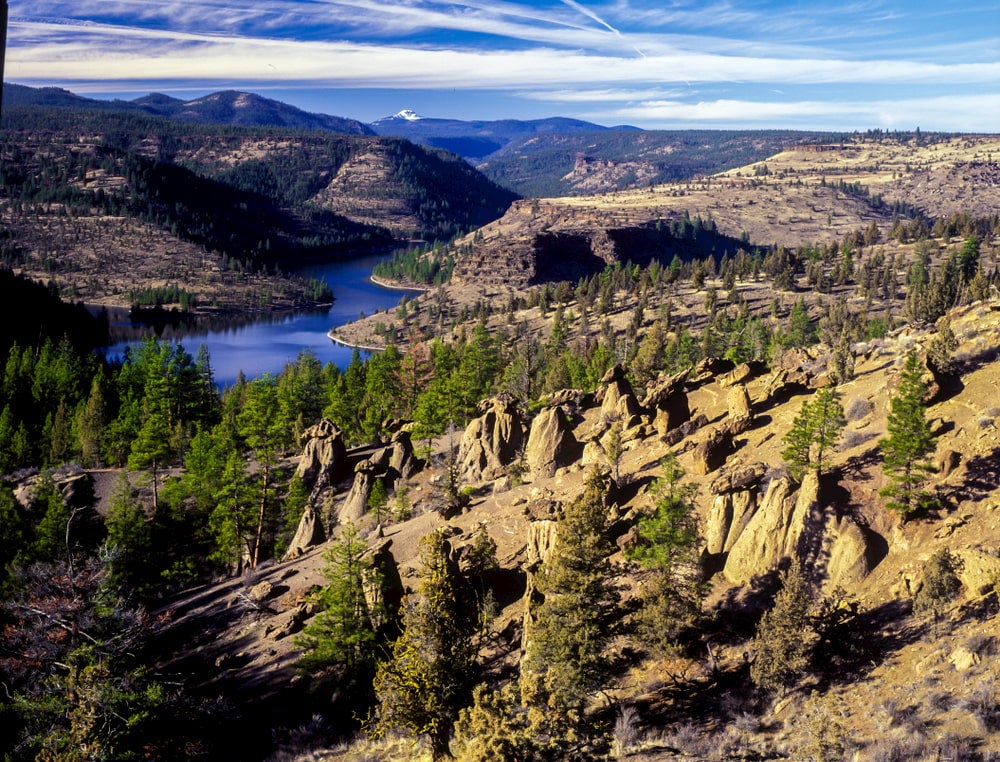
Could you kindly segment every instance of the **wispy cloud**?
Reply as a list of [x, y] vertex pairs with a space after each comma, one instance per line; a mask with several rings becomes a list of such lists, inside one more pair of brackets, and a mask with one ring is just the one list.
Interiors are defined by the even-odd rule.
[[[996, 12], [986, 0], [962, 0], [954, 15], [938, 16], [940, 9], [923, 0], [814, 0], [807, 4], [775, 0], [541, 0], [530, 2], [478, 0], [261, 0], [250, 5], [229, 0], [77, 0], [13, 0], [7, 59], [7, 78], [28, 83], [111, 89], [117, 84], [149, 89], [274, 86], [493, 90], [518, 94], [519, 98], [605, 112], [614, 120], [641, 118], [604, 107], [633, 108], [652, 118], [724, 121], [744, 107], [764, 119], [820, 114], [823, 103], [867, 120], [881, 109], [907, 109], [892, 88], [949, 88], [955, 97], [984, 98], [977, 117], [981, 123], [1000, 76], [997, 29], [986, 23]], [[859, 93], [847, 107], [841, 101], [843, 88], [863, 89], [880, 104], [865, 109]], [[756, 100], [765, 92], [776, 98], [774, 104]]]
[[[595, 113], [596, 118], [631, 121], [643, 124], [694, 124], [706, 126], [733, 125], [746, 127], [759, 126], [798, 126], [816, 129], [854, 129], [858, 124], [893, 129], [908, 129], [931, 123], [939, 125], [936, 129], [989, 132], [995, 131], [1000, 117], [1000, 89], [984, 95], [964, 96], [947, 96], [913, 99], [858, 101], [843, 100], [778, 102], [774, 101], [720, 100], [692, 103], [675, 100], [652, 101]], [[992, 101], [994, 108], [983, 107]]]

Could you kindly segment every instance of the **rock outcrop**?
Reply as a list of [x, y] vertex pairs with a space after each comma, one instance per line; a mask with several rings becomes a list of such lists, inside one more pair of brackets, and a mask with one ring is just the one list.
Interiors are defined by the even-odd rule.
[[728, 415], [732, 419], [753, 419], [753, 413], [751, 400], [746, 388], [743, 384], [734, 384], [730, 389], [727, 396]]
[[793, 556], [799, 557], [799, 542], [808, 517], [813, 510], [818, 498], [818, 481], [813, 471], [806, 474], [796, 497], [792, 480], [787, 477], [778, 478], [771, 481], [759, 507], [732, 545], [723, 570], [726, 578], [734, 584], [745, 584], [755, 577], [776, 568], [783, 559]]
[[336, 425], [328, 419], [324, 418], [320, 422], [304, 431], [301, 438], [305, 445], [295, 474], [301, 478], [307, 489], [312, 490], [322, 481], [327, 483], [335, 481], [341, 476], [346, 460], [346, 448], [343, 441], [342, 433]]
[[471, 482], [489, 481], [500, 477], [511, 463], [517, 460], [524, 445], [524, 425], [515, 399], [511, 395], [502, 394], [479, 403], [481, 415], [470, 422], [464, 432], [459, 447], [458, 460], [460, 472], [465, 480]]
[[392, 485], [386, 485], [395, 487], [396, 481], [409, 479], [415, 473], [421, 469], [423, 464], [421, 460], [414, 453], [410, 432], [401, 429], [393, 435], [390, 447], [388, 469], [391, 476]]
[[367, 510], [367, 506], [376, 476], [376, 467], [370, 459], [357, 464], [355, 471], [355, 478], [350, 491], [341, 506], [338, 516], [338, 523], [343, 524], [356, 522], [362, 518]]
[[712, 431], [694, 449], [692, 465], [692, 473], [699, 475], [705, 475], [719, 468], [724, 464], [726, 459], [734, 450], [733, 436], [728, 429], [720, 428]]
[[618, 364], [609, 369], [601, 380], [601, 386], [598, 392], [598, 396], [601, 402], [601, 421], [606, 423], [616, 420], [621, 421], [623, 429], [629, 429], [640, 424], [643, 410], [626, 375], [624, 364]]
[[691, 412], [687, 396], [684, 390], [684, 384], [689, 374], [688, 369], [657, 382], [648, 392], [642, 403], [643, 408], [655, 411], [654, 418], [654, 424], [657, 432], [661, 437], [666, 436], [668, 432], [687, 422], [691, 419]]
[[300, 520], [295, 534], [282, 560], [289, 560], [299, 557], [309, 548], [324, 542], [326, 538], [326, 534], [319, 516], [317, 512], [312, 505], [307, 505]]
[[525, 460], [533, 478], [552, 477], [557, 469], [571, 464], [580, 457], [581, 448], [571, 429], [570, 423], [560, 406], [546, 408], [539, 412], [532, 422], [525, 453]]

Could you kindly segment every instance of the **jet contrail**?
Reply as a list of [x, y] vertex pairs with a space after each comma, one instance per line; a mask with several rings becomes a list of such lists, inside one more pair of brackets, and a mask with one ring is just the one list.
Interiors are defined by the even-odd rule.
[[586, 8], [574, 0], [561, 0], [564, 4], [589, 18], [608, 29], [616, 35], [620, 37], [622, 36], [619, 30], [614, 27], [601, 18], [597, 14]]

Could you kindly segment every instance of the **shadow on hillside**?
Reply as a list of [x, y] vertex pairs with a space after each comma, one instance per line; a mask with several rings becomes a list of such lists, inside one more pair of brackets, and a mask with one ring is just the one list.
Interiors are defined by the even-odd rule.
[[956, 486], [949, 496], [956, 502], [963, 500], [969, 500], [978, 501], [983, 499], [994, 491], [1000, 483], [1000, 447], [996, 447], [988, 454], [971, 458], [965, 464], [964, 478], [960, 484]]
[[743, 641], [753, 636], [760, 618], [773, 604], [774, 597], [778, 589], [779, 570], [773, 570], [766, 574], [756, 576], [745, 586], [730, 588], [712, 610], [707, 613], [706, 631], [712, 633], [712, 639], [716, 644], [732, 645]]
[[842, 619], [826, 628], [814, 652], [813, 663], [820, 681], [820, 689], [826, 691], [831, 685], [851, 683], [863, 678], [873, 669], [884, 662], [893, 654], [918, 641], [926, 635], [926, 625], [910, 618], [912, 603], [909, 599], [895, 599]]

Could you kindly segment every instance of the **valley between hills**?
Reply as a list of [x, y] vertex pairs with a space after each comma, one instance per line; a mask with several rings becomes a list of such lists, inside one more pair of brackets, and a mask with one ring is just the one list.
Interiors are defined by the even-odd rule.
[[[353, 760], [987, 760], [1000, 758], [1000, 273], [1000, 137], [870, 133], [793, 143], [749, 163], [668, 182], [590, 195], [520, 199], [455, 158], [390, 138], [169, 126], [145, 116], [94, 116], [83, 138], [65, 120], [41, 135], [28, 111], [4, 137], [3, 249], [10, 305], [46, 304], [46, 313], [6, 339], [0, 433], [3, 622], [3, 751], [13, 759], [83, 758]], [[340, 370], [303, 353], [280, 373], [215, 389], [209, 358], [151, 339], [119, 365], [100, 362], [70, 300], [135, 306], [125, 295], [175, 286], [204, 309], [277, 309], [329, 297], [278, 274], [283, 260], [332, 246], [342, 253], [413, 236], [426, 240], [377, 276], [428, 289], [334, 331], [338, 341], [385, 349]], [[610, 158], [574, 164], [597, 188], [625, 176]]]

